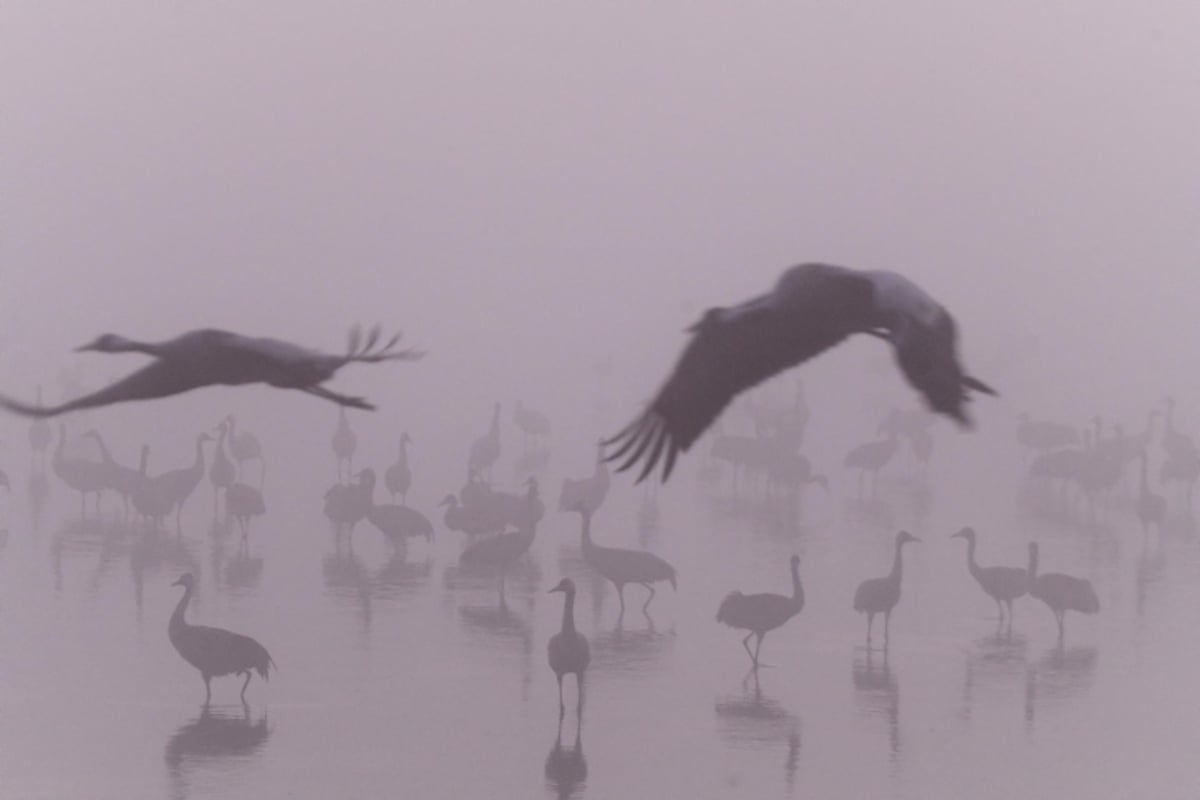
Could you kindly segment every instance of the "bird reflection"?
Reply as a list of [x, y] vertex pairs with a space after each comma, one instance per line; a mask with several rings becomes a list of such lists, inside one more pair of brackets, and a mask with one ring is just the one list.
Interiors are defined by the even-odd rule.
[[674, 648], [676, 637], [675, 630], [658, 631], [651, 616], [645, 614], [649, 627], [638, 629], [628, 629], [619, 624], [613, 630], [597, 634], [593, 640], [592, 665], [594, 669], [604, 672], [627, 672], [633, 674], [642, 674], [650, 667], [663, 664]]
[[164, 757], [172, 790], [172, 798], [187, 798], [192, 777], [199, 772], [231, 774], [239, 765], [254, 761], [272, 733], [265, 713], [255, 721], [251, 719], [249, 706], [212, 706], [206, 703], [201, 709], [200, 716], [178, 728], [166, 742]]
[[1144, 537], [1135, 572], [1135, 593], [1136, 625], [1139, 631], [1144, 629], [1146, 621], [1145, 614], [1148, 596], [1152, 589], [1156, 589], [1162, 583], [1166, 573], [1166, 561], [1161, 536], [1157, 546], [1152, 546], [1147, 537]]
[[[458, 606], [458, 614], [464, 630], [474, 634], [473, 640], [479, 641], [479, 633], [484, 636], [483, 646], [493, 655], [499, 647], [508, 652], [515, 644], [520, 653], [521, 693], [523, 701], [527, 701], [532, 683], [534, 642], [532, 625], [529, 616], [522, 616], [514, 611], [503, 598], [499, 606]], [[530, 596], [530, 612], [534, 601]]]
[[369, 632], [373, 615], [372, 604], [371, 579], [368, 569], [359, 557], [354, 554], [353, 550], [339, 547], [334, 553], [327, 554], [323, 559], [322, 571], [327, 593], [354, 602], [364, 631]]
[[1028, 642], [1025, 636], [1014, 633], [998, 619], [995, 633], [977, 640], [966, 655], [962, 705], [960, 716], [964, 721], [970, 721], [975, 702], [975, 692], [978, 684], [999, 684], [1019, 678], [1026, 666]]
[[250, 553], [247, 539], [242, 539], [227, 559], [223, 543], [215, 540], [213, 548], [213, 560], [214, 572], [218, 577], [219, 583], [224, 587], [240, 589], [252, 589], [257, 587], [260, 583], [264, 566], [264, 557]]
[[547, 787], [558, 800], [565, 800], [572, 797], [581, 796], [588, 774], [587, 762], [582, 748], [581, 735], [582, 721], [577, 725], [574, 744], [569, 750], [562, 747], [562, 721], [560, 717], [555, 743], [546, 759], [544, 771]]
[[856, 703], [862, 712], [869, 716], [885, 718], [887, 722], [890, 757], [896, 761], [901, 755], [901, 741], [899, 725], [900, 706], [897, 682], [889, 667], [887, 649], [882, 651], [881, 664], [877, 662], [876, 651], [866, 648], [856, 652], [852, 666], [852, 675]]
[[751, 669], [743, 680], [741, 695], [719, 699], [715, 705], [719, 737], [729, 745], [758, 751], [765, 746], [786, 742], [785, 780], [789, 796], [793, 790], [800, 758], [801, 738], [801, 720], [775, 700], [762, 693], [758, 671]]
[[1025, 675], [1025, 721], [1028, 732], [1033, 729], [1039, 704], [1057, 703], [1086, 691], [1092, 683], [1098, 660], [1098, 649], [1091, 645], [1064, 647], [1060, 639], [1059, 643], [1041, 658], [1027, 667]]
[[50, 483], [43, 469], [39, 468], [31, 473], [28, 485], [28, 493], [32, 517], [34, 531], [40, 530], [44, 518], [50, 491]]
[[432, 572], [432, 559], [428, 557], [421, 561], [408, 562], [406, 548], [402, 546], [393, 549], [388, 561], [375, 573], [374, 581], [381, 589], [404, 594], [414, 594], [426, 584]]

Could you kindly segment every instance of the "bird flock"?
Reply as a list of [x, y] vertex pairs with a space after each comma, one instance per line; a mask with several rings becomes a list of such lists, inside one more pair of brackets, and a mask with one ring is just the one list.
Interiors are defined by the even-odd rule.
[[[787, 270], [769, 293], [732, 307], [710, 309], [700, 318], [675, 366], [645, 410], [617, 434], [600, 442], [591, 476], [563, 480], [556, 511], [579, 515], [581, 560], [594, 575], [613, 585], [624, 620], [627, 589], [646, 592], [640, 609], [647, 618], [659, 585], [680, 586], [676, 568], [650, 550], [609, 546], [594, 539], [593, 522], [611, 490], [610, 463], [619, 471], [639, 468], [637, 483], [661, 468], [662, 482], [669, 480], [681, 456], [707, 437], [696, 475], [710, 481], [727, 468], [735, 496], [747, 491], [794, 498], [814, 484], [829, 492], [830, 476], [817, 470], [801, 451], [811, 413], [798, 379], [789, 402], [769, 405], [754, 390], [760, 383], [861, 333], [891, 344], [900, 373], [925, 401], [926, 410], [890, 410], [871, 439], [848, 450], [841, 465], [857, 480], [857, 500], [868, 507], [879, 498], [881, 474], [906, 451], [917, 476], [925, 477], [934, 452], [933, 422], [939, 415], [969, 429], [971, 393], [997, 394], [989, 385], [968, 373], [957, 355], [957, 325], [948, 311], [913, 282], [895, 273], [860, 271], [824, 264], [803, 264]], [[422, 352], [396, 349], [400, 334], [383, 343], [378, 326], [365, 335], [353, 328], [344, 355], [330, 355], [282, 341], [213, 330], [196, 331], [153, 344], [106, 333], [80, 350], [108, 353], [139, 352], [153, 357], [151, 364], [101, 390], [52, 405], [28, 404], [0, 395], [0, 407], [35, 419], [28, 432], [33, 471], [50, 470], [80, 496], [80, 514], [98, 513], [103, 493], [119, 496], [123, 513], [156, 532], [172, 520], [178, 533], [185, 505], [208, 474], [214, 517], [237, 523], [246, 549], [254, 519], [267, 515], [265, 447], [229, 413], [213, 427], [195, 432], [193, 458], [173, 470], [150, 472], [151, 445], [142, 443], [137, 469], [119, 462], [96, 427], [74, 440], [61, 422], [55, 437], [45, 418], [124, 402], [162, 398], [211, 385], [261, 384], [299, 390], [339, 405], [331, 441], [337, 476], [321, 499], [339, 548], [352, 549], [356, 526], [365, 520], [396, 550], [435, 536], [435, 523], [408, 502], [414, 482], [413, 439], [403, 431], [380, 488], [375, 468], [354, 464], [359, 440], [346, 409], [372, 409], [366, 400], [335, 393], [322, 385], [346, 364], [417, 360]], [[1016, 444], [1027, 451], [1028, 491], [1045, 507], [1088, 520], [1110, 512], [1133, 464], [1137, 463], [1136, 515], [1144, 531], [1163, 530], [1170, 503], [1150, 488], [1148, 454], [1157, 420], [1163, 418], [1161, 484], [1177, 484], [1181, 502], [1188, 503], [1200, 473], [1200, 448], [1175, 426], [1174, 400], [1167, 398], [1163, 410], [1150, 410], [1142, 432], [1106, 431], [1100, 419], [1080, 428], [1021, 415], [1015, 431]], [[495, 402], [487, 428], [467, 449], [464, 485], [440, 503], [442, 527], [466, 537], [455, 568], [462, 574], [495, 577], [499, 604], [504, 607], [506, 581], [528, 555], [547, 510], [536, 474], [513, 494], [496, 487], [495, 470], [502, 452], [502, 404]], [[967, 572], [995, 604], [1000, 623], [1013, 627], [1013, 602], [1028, 594], [1051, 609], [1062, 641], [1066, 611], [1095, 615], [1101, 607], [1091, 582], [1064, 574], [1039, 572], [1039, 543], [1030, 541], [1025, 566], [981, 566], [977, 560], [978, 534], [965, 526], [948, 538], [964, 539]], [[200, 672], [209, 701], [212, 677], [242, 676], [242, 700], [254, 673], [266, 681], [276, 665], [265, 647], [247, 635], [188, 623], [185, 615], [198, 583], [190, 571], [175, 581], [184, 591], [168, 623], [168, 639], [185, 661]], [[719, 604], [715, 621], [739, 631], [753, 671], [759, 668], [763, 638], [805, 610], [800, 555], [790, 556], [791, 594], [729, 592]], [[575, 625], [576, 583], [565, 577], [549, 591], [564, 595], [561, 628], [547, 641], [547, 659], [558, 685], [560, 724], [565, 711], [563, 679], [574, 674], [580, 715], [591, 647]], [[859, 583], [848, 605], [866, 617], [866, 647], [873, 647], [876, 616], [883, 615], [883, 649], [890, 647], [891, 616], [901, 601], [905, 546], [923, 541], [901, 529], [895, 533], [890, 571]], [[554, 430], [547, 415], [518, 401], [511, 412], [529, 464], [542, 463]], [[731, 406], [749, 421], [753, 434], [733, 433], [722, 417]], [[94, 443], [97, 457], [83, 457], [83, 438]]]

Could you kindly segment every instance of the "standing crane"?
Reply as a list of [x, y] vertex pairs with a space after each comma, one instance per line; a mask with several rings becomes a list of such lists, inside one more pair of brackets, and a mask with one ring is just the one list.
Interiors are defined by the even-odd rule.
[[332, 448], [337, 461], [338, 481], [342, 483], [342, 463], [346, 463], [346, 473], [349, 477], [353, 471], [353, 458], [357, 445], [357, 438], [348, 422], [344, 407], [339, 407], [338, 414], [338, 423], [332, 439]]
[[859, 585], [855, 593], [853, 606], [855, 611], [868, 614], [867, 642], [870, 647], [873, 618], [876, 614], [883, 613], [885, 617], [885, 626], [884, 639], [886, 648], [889, 636], [890, 616], [900, 598], [903, 544], [921, 541], [906, 531], [899, 531], [895, 537], [894, 558], [890, 573], [885, 577], [866, 580]]
[[599, 546], [594, 543], [591, 534], [592, 511], [581, 502], [572, 509], [580, 514], [582, 531], [582, 553], [585, 563], [614, 584], [618, 591], [620, 606], [618, 625], [623, 618], [625, 609], [623, 593], [625, 585], [629, 583], [639, 584], [648, 590], [649, 594], [642, 608], [643, 613], [648, 615], [648, 608], [655, 595], [653, 583], [661, 581], [669, 582], [673, 590], [677, 590], [676, 571], [668, 562], [656, 555], [645, 551]]
[[1006, 566], [980, 567], [975, 560], [976, 544], [976, 533], [972, 527], [964, 527], [950, 538], [964, 538], [967, 542], [967, 564], [970, 574], [974, 577], [981, 587], [996, 603], [999, 618], [1001, 622], [1005, 619], [1004, 606], [1008, 608], [1008, 621], [1010, 629], [1012, 624], [1012, 601], [1026, 594], [1029, 589], [1029, 574], [1027, 569]]
[[565, 713], [565, 706], [563, 698], [563, 676], [574, 674], [577, 680], [577, 717], [582, 715], [584, 692], [584, 674], [590, 662], [590, 650], [587, 639], [575, 629], [574, 610], [576, 591], [575, 583], [570, 578], [564, 578], [553, 588], [549, 590], [550, 593], [561, 592], [565, 594], [565, 598], [561, 630], [549, 640], [547, 651], [549, 663], [556, 676], [558, 685], [560, 705], [560, 723]]
[[406, 497], [411, 485], [412, 475], [408, 460], [407, 448], [411, 441], [409, 434], [405, 431], [401, 436], [399, 442], [397, 461], [387, 468], [384, 475], [385, 485], [391, 494], [394, 502], [398, 494], [401, 499], [401, 505], [406, 505]]
[[246, 676], [239, 696], [245, 703], [245, 692], [254, 671], [264, 680], [269, 680], [269, 671], [275, 665], [266, 649], [254, 639], [220, 628], [192, 625], [186, 622], [185, 613], [194, 591], [194, 579], [191, 573], [185, 573], [173, 585], [184, 587], [184, 593], [170, 619], [168, 627], [169, 640], [182, 657], [200, 672], [206, 687], [205, 705], [211, 701], [211, 678], [234, 674]]
[[1099, 600], [1090, 581], [1058, 573], [1048, 573], [1038, 574], [1038, 543], [1030, 543], [1029, 548], [1029, 566], [1030, 594], [1044, 602], [1054, 614], [1057, 623], [1060, 642], [1064, 635], [1064, 619], [1066, 611], [1072, 610], [1087, 614], [1094, 614], [1099, 612]]
[[490, 482], [492, 467], [499, 458], [501, 452], [499, 426], [500, 404], [495, 402], [489, 431], [473, 442], [469, 452], [468, 463], [468, 473], [486, 472]]
[[[803, 609], [805, 597], [798, 573], [799, 556], [793, 555], [790, 560], [792, 583], [792, 596], [770, 593], [747, 595], [735, 590], [726, 596], [719, 607], [716, 620], [731, 627], [750, 631], [741, 642], [752, 661], [752, 668], [756, 671], [759, 665], [758, 656], [765, 633], [780, 627]], [[748, 644], [751, 636], [756, 637], [756, 648], [751, 652]]]

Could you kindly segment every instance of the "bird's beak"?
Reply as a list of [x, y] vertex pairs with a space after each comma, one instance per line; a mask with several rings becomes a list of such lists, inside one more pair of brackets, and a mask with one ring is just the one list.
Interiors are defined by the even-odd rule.
[[178, 586], [182, 585], [183, 581], [183, 577], [181, 577], [175, 581], [170, 585], [174, 586]]
[[910, 541], [916, 542], [919, 543], [923, 541], [919, 538], [920, 537], [910, 536], [910, 537]]
[[952, 534], [950, 538], [965, 538], [965, 532], [961, 530], [953, 534]]

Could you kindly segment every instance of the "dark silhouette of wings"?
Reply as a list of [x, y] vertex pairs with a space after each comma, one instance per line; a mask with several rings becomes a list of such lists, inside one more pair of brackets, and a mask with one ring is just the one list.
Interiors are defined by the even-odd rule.
[[736, 308], [710, 310], [693, 329], [694, 333], [672, 373], [645, 413], [603, 444], [617, 446], [605, 460], [625, 459], [617, 471], [626, 470], [645, 457], [639, 483], [665, 458], [662, 479], [668, 480], [679, 452], [688, 450], [736, 395], [787, 368], [803, 362], [832, 347], [854, 333], [875, 328], [872, 281], [848, 271], [831, 279], [817, 278], [803, 286], [803, 290], [765, 296]]
[[966, 428], [971, 425], [966, 409], [970, 389], [995, 396], [995, 390], [964, 372], [956, 351], [956, 327], [952, 317], [945, 311], [935, 325], [927, 326], [907, 325], [893, 336], [897, 363], [910, 384], [920, 392], [934, 411], [948, 415]]

